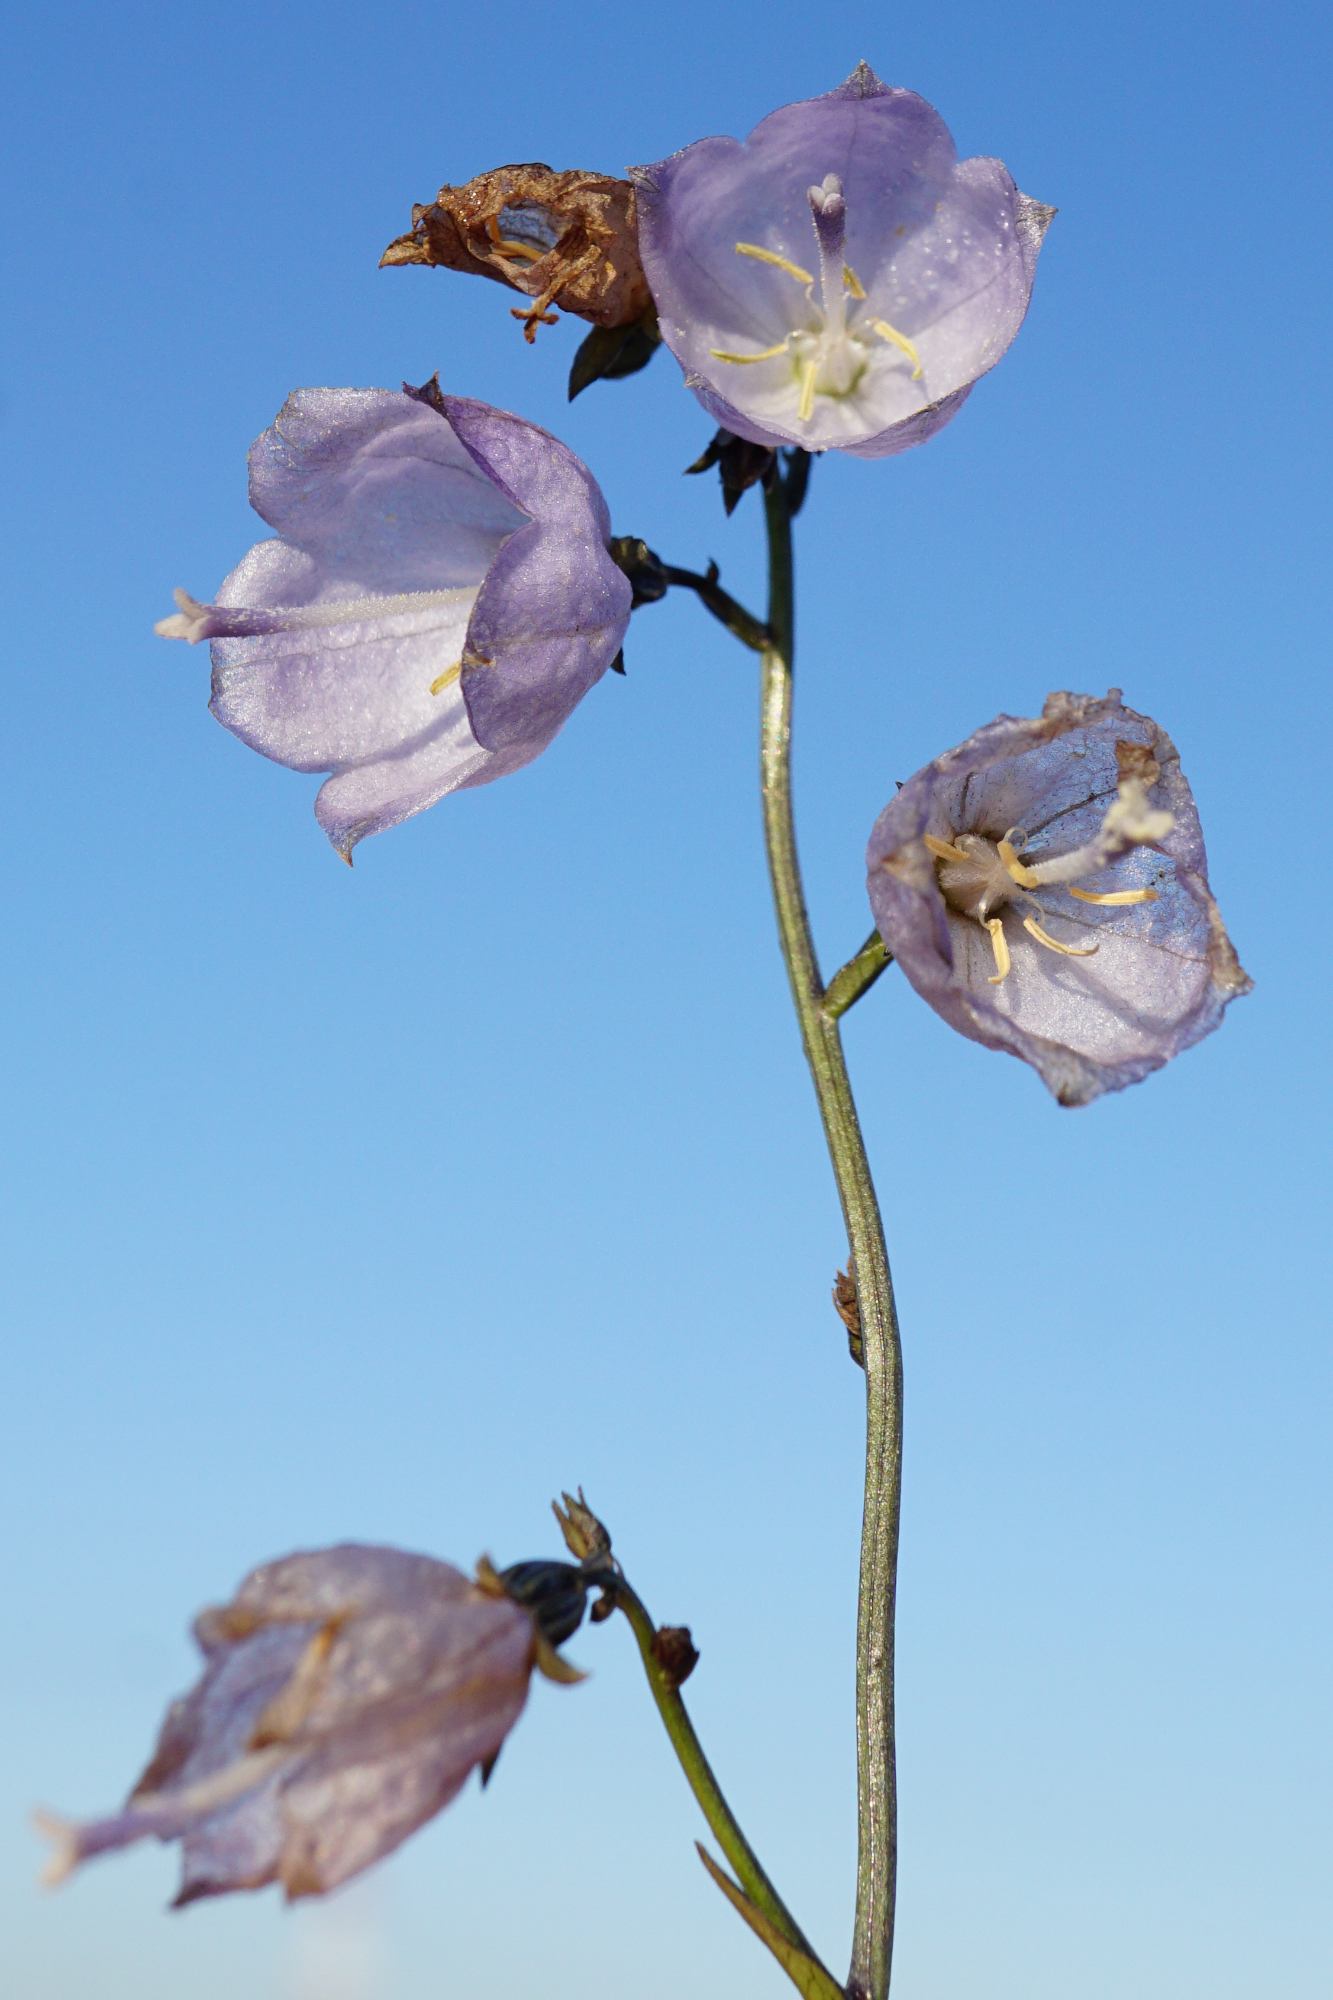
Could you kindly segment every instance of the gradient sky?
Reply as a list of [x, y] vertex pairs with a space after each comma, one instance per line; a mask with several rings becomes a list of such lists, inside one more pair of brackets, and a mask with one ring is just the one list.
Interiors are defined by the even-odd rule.
[[691, 1624], [703, 1658], [687, 1693], [710, 1756], [767, 1867], [831, 1964], [847, 1964], [854, 1875], [853, 1647], [863, 1395], [827, 1294], [845, 1246], [775, 944], [757, 820], [755, 664], [688, 600], [635, 615], [624, 680], [608, 676], [537, 765], [364, 844], [349, 874], [311, 817], [315, 784], [253, 756], [206, 714], [207, 659], [151, 637], [178, 584], [205, 598], [263, 530], [246, 507], [245, 451], [294, 386], [442, 381], [558, 430], [603, 482], [617, 527], [761, 600], [759, 508], [679, 475], [711, 431], [671, 360], [565, 403], [576, 321], [524, 345], [499, 287], [375, 263], [439, 183], [529, 157], [617, 172], [837, 84], [860, 58], [938, 105], [964, 154], [1001, 154], [1026, 192], [1059, 206], [1019, 341], [941, 438], [897, 461], [820, 460], [799, 529], [796, 799], [813, 914], [828, 970], [866, 935], [863, 844], [894, 783], [999, 711], [1035, 714], [1049, 688], [1123, 689], [1175, 737], [1203, 815], [1215, 889], [1256, 989], [1214, 1037], [1144, 1085], [1078, 1113], [1059, 1110], [1026, 1067], [958, 1039], [891, 972], [849, 1020], [846, 1040], [881, 1189], [906, 1341], [907, 1435], [899, 1662], [902, 1872], [895, 1995], [914, 2000], [1323, 2000], [1331, 1988], [1327, 907], [1329, 162], [1326, 19], [1296, 5], [792, 5], [329, 7], [27, 8], [8, 30], [0, 431], [7, 461], [2, 690], [8, 728], [4, 1015], [4, 1415], [0, 1891], [8, 2000], [627, 2000], [791, 1990], [698, 1868], [700, 1820], [656, 1723], [623, 1620], [571, 1641], [587, 1685], [538, 1689], [494, 1776], [344, 1896], [288, 1914], [271, 1891], [166, 1915], [176, 1858], [147, 1845], [40, 1896], [28, 1808], [109, 1809], [141, 1767], [166, 1701], [193, 1677], [188, 1618], [264, 1557], [349, 1537], [498, 1562], [558, 1551], [549, 1497], [581, 1480], [656, 1617]]

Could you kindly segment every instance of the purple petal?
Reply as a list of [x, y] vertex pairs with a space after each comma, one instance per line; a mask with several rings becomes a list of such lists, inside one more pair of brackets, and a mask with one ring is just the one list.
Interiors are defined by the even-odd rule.
[[[309, 389], [291, 394], [273, 424], [256, 442], [249, 455], [251, 505], [307, 563], [294, 563], [289, 581], [304, 580], [311, 594], [267, 596], [262, 602], [300, 604], [340, 597], [385, 596], [479, 584], [504, 539], [522, 525], [522, 513], [495, 487], [432, 407], [397, 391]], [[244, 601], [219, 592], [220, 604]]]
[[470, 622], [463, 688], [476, 740], [493, 752], [522, 750], [524, 763], [545, 747], [616, 656], [628, 625], [632, 587], [607, 552], [611, 523], [602, 493], [583, 463], [559, 441], [537, 426], [469, 399], [447, 397], [443, 400], [457, 437], [491, 478], [532, 519], [507, 542], [491, 565]]
[[[1209, 889], [1199, 818], [1173, 744], [1153, 721], [1125, 708], [1115, 690], [1106, 698], [1053, 694], [1038, 721], [1001, 717], [911, 778], [876, 822], [867, 852], [868, 888], [879, 932], [917, 991], [961, 1034], [1031, 1062], [1063, 1104], [1078, 1104], [1141, 1079], [1218, 1026], [1228, 1001], [1249, 990]], [[1055, 955], [1023, 930], [1020, 909], [1001, 913], [1012, 969], [998, 986], [992, 942], [982, 924], [945, 903], [924, 834], [946, 842], [974, 833], [996, 843], [1017, 827], [1027, 834], [1024, 863], [1062, 856], [1094, 841], [1118, 790], [1117, 744], [1140, 745], [1155, 758], [1160, 772], [1148, 795], [1152, 805], [1174, 815], [1174, 827], [1159, 841], [1131, 849], [1082, 885], [1095, 894], [1151, 886], [1158, 899], [1116, 908], [1080, 902], [1054, 886], [1047, 907], [1058, 915], [1062, 943], [1098, 949], [1092, 958]]]

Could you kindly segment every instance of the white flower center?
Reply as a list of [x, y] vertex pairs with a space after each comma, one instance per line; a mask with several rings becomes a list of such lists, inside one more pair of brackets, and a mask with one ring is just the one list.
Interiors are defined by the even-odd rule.
[[[807, 191], [820, 252], [819, 278], [777, 253], [747, 242], [737, 242], [736, 253], [772, 265], [802, 285], [814, 324], [792, 330], [780, 343], [752, 354], [710, 349], [713, 358], [733, 365], [747, 365], [788, 356], [798, 393], [798, 417], [805, 422], [812, 416], [816, 394], [842, 399], [855, 390], [880, 340], [895, 348], [912, 367], [912, 380], [919, 380], [923, 371], [915, 345], [886, 321], [873, 315], [864, 288], [843, 258], [846, 212], [840, 179], [831, 173], [822, 184]], [[822, 305], [815, 302], [814, 289], [818, 281]], [[852, 300], [852, 321], [848, 315], [848, 299]]]

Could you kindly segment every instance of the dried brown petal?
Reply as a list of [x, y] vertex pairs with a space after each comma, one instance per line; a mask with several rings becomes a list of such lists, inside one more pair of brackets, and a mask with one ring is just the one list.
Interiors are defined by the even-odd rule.
[[538, 162], [496, 168], [459, 187], [442, 186], [434, 204], [413, 208], [413, 231], [390, 244], [380, 264], [424, 263], [491, 277], [525, 294], [533, 303], [527, 310], [515, 309], [531, 342], [537, 323], [550, 323], [552, 305], [605, 328], [631, 326], [644, 318], [652, 303], [638, 254], [635, 189], [629, 181], [575, 169], [558, 173]]

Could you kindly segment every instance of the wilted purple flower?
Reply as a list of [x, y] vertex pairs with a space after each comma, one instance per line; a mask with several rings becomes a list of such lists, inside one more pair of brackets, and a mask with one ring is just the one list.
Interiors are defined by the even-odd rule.
[[743, 143], [720, 137], [701, 140], [656, 165], [635, 170], [640, 251], [664, 338], [686, 372], [687, 383], [723, 428], [759, 444], [841, 449], [868, 459], [895, 453], [928, 439], [956, 413], [973, 383], [1002, 357], [1026, 314], [1040, 244], [1054, 210], [1021, 195], [1002, 162], [982, 157], [959, 162], [950, 134], [934, 109], [911, 91], [888, 88], [863, 62], [842, 87], [771, 113]]
[[477, 401], [443, 396], [433, 383], [420, 392], [316, 389], [294, 392], [249, 455], [251, 505], [279, 534], [254, 546], [207, 606], [177, 591], [178, 614], [155, 627], [163, 637], [212, 640], [212, 713], [243, 741], [291, 769], [331, 773], [315, 801], [318, 821], [346, 860], [357, 842], [430, 806], [448, 792], [504, 776], [538, 756], [615, 657], [628, 622], [631, 586], [605, 550], [611, 527], [601, 491], [581, 461], [546, 431]]
[[543, 1640], [533, 1615], [509, 1597], [486, 1563], [475, 1582], [445, 1563], [388, 1548], [352, 1544], [286, 1557], [251, 1572], [229, 1605], [202, 1613], [193, 1630], [208, 1663], [198, 1685], [169, 1709], [154, 1756], [119, 1815], [79, 1824], [40, 1814], [39, 1825], [57, 1844], [45, 1879], [57, 1882], [82, 1860], [149, 1835], [182, 1841], [181, 1905], [204, 1896], [281, 1881], [289, 1898], [327, 1891], [387, 1853], [454, 1798], [476, 1764], [486, 1771], [523, 1707], [535, 1663], [562, 1680], [581, 1678]]
[[1124, 707], [1116, 689], [1104, 699], [1054, 692], [1036, 721], [1000, 717], [914, 775], [880, 816], [867, 848], [868, 892], [880, 934], [916, 990], [961, 1034], [1032, 1063], [1061, 1103], [1075, 1105], [1139, 1080], [1218, 1026], [1227, 1002], [1250, 990], [1209, 889], [1204, 845], [1193, 798], [1171, 741], [1152, 720]]

